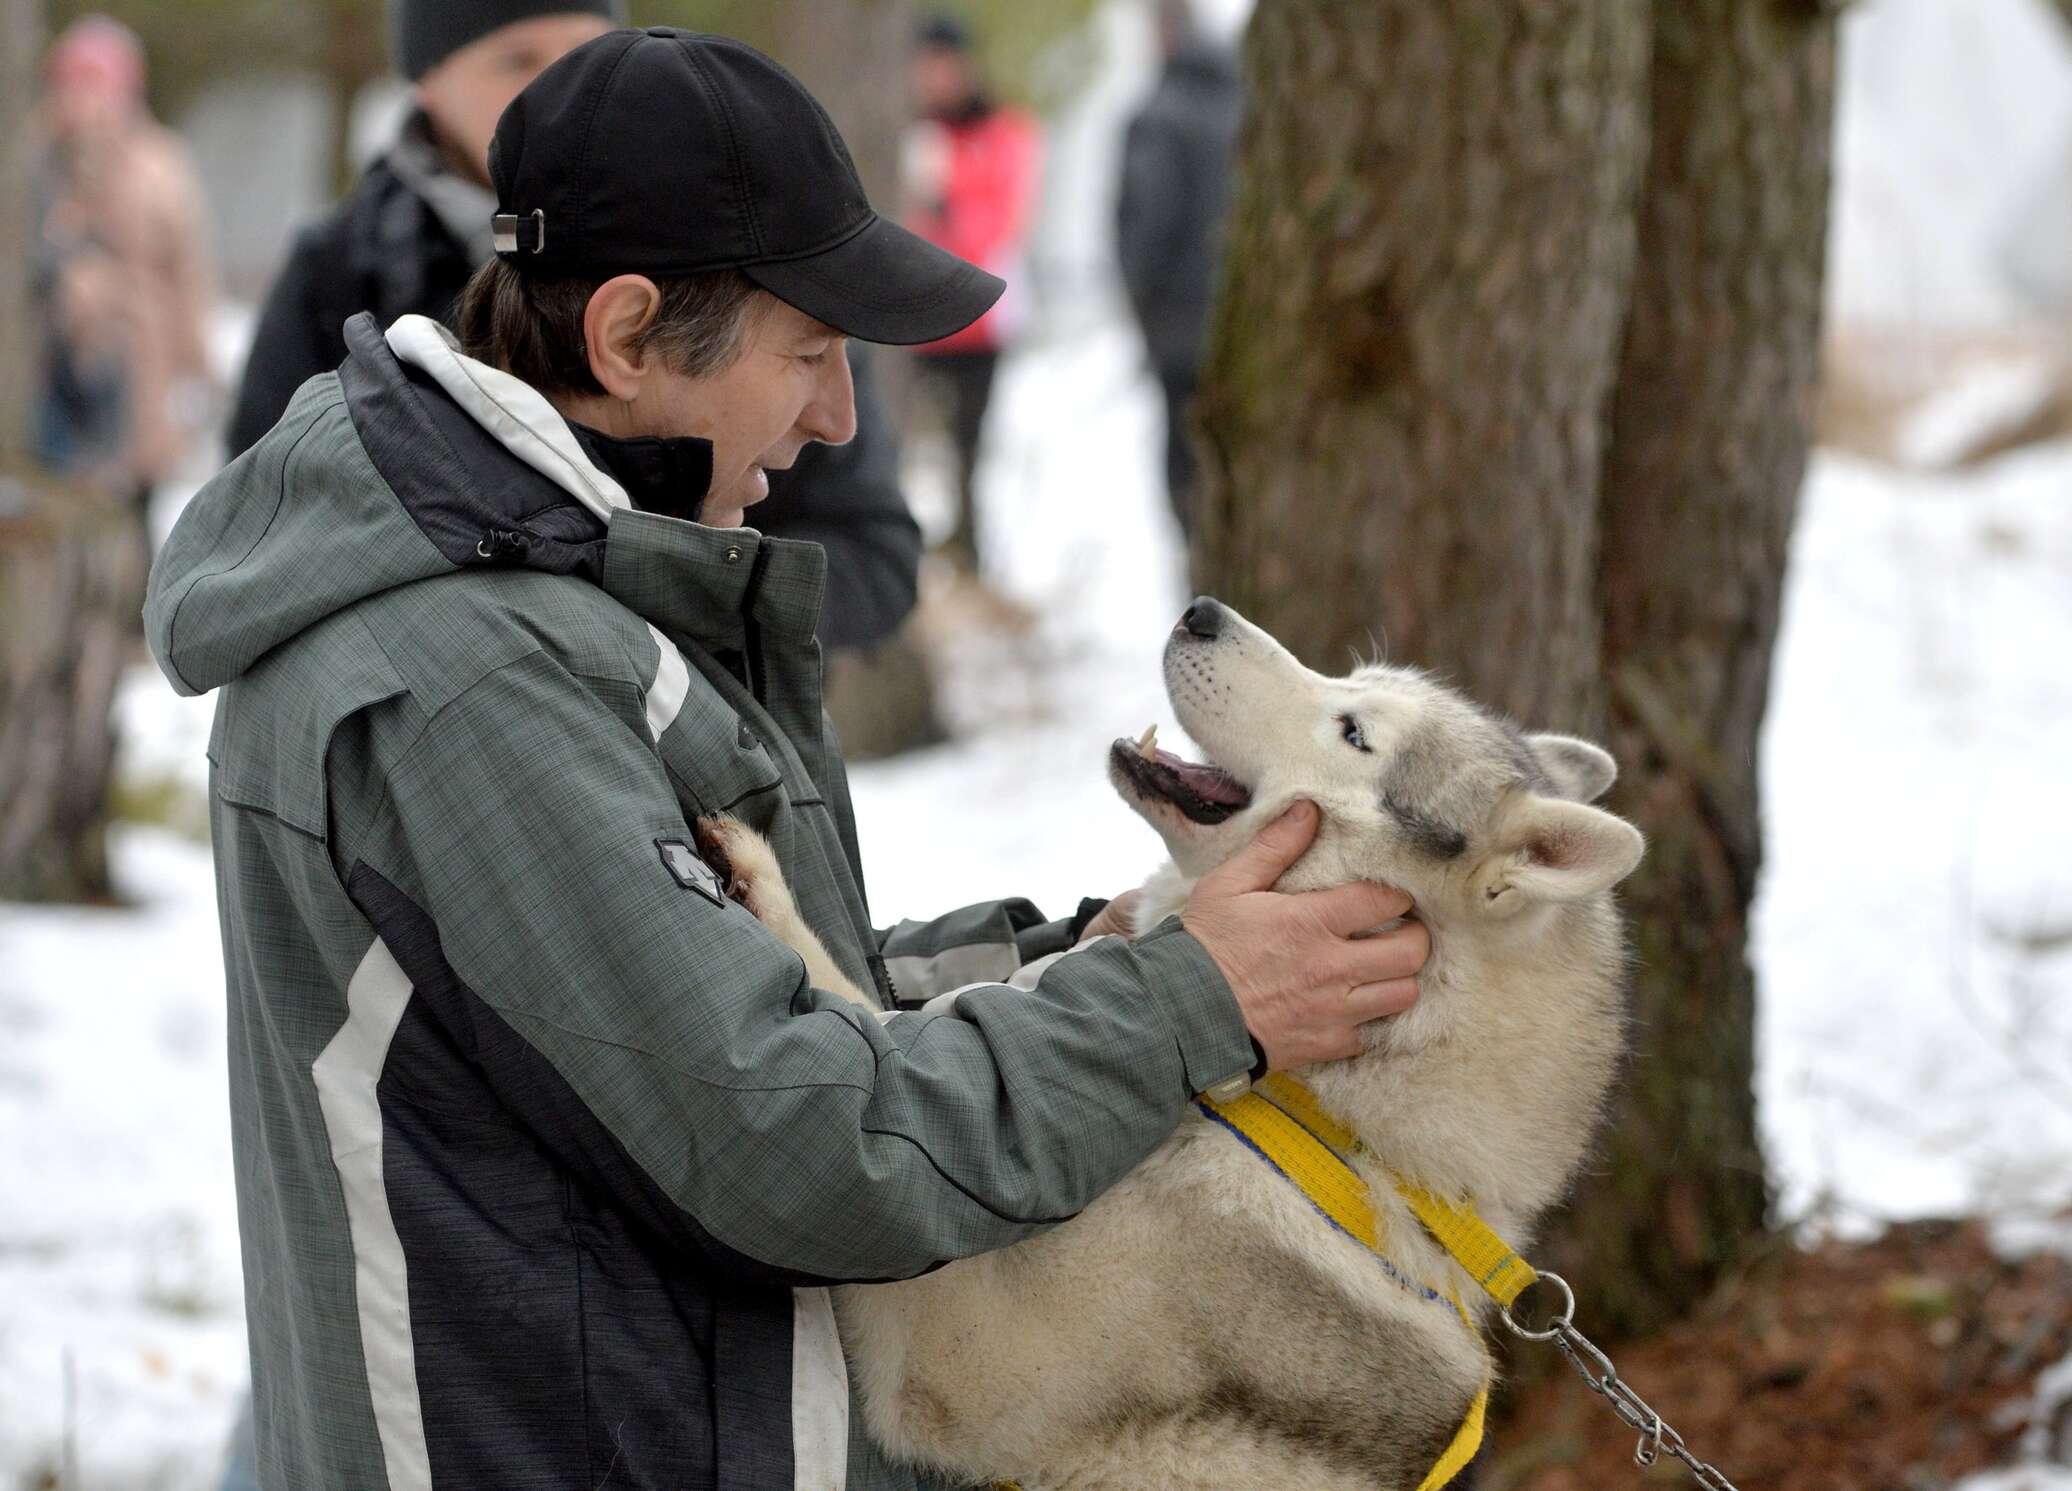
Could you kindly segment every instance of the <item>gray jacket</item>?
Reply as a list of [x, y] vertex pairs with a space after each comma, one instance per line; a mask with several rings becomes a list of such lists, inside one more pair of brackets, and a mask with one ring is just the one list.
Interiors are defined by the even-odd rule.
[[[194, 499], [154, 568], [146, 621], [160, 666], [183, 693], [218, 689], [211, 809], [230, 1012], [229, 1066], [261, 1477], [270, 1489], [642, 1487], [880, 1491], [917, 1485], [862, 1437], [824, 1283], [902, 1277], [1023, 1238], [1072, 1215], [1162, 1140], [1194, 1092], [1251, 1064], [1244, 1024], [1215, 965], [1177, 923], [1061, 961], [1030, 993], [985, 987], [942, 1016], [894, 1008], [941, 985], [995, 979], [1069, 937], [1018, 900], [874, 932], [863, 893], [845, 775], [819, 703], [820, 549], [666, 517], [588, 458], [544, 401], [518, 383], [487, 391], [422, 319], [383, 332], [365, 315], [350, 323], [345, 366], [305, 384], [278, 426]], [[721, 893], [692, 850], [691, 819], [724, 810], [770, 838], [805, 916], [852, 979], [884, 998], [879, 1018], [809, 984], [800, 959]]]

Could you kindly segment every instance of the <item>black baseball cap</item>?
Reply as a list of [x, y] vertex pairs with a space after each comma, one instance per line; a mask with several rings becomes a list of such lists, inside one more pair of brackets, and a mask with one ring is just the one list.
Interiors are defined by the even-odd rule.
[[549, 67], [516, 98], [499, 121], [490, 150], [490, 171], [497, 193], [496, 252], [526, 274], [667, 276], [734, 268], [794, 307], [845, 334], [873, 343], [914, 344], [939, 340], [978, 319], [1003, 292], [1004, 282], [877, 215], [867, 201], [849, 152], [827, 114], [799, 82], [770, 58], [734, 39], [659, 27], [616, 31], [580, 46]]

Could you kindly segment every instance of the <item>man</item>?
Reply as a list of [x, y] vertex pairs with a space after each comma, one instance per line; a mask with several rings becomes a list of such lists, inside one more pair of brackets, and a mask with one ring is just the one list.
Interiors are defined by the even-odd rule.
[[908, 227], [930, 242], [987, 270], [1007, 283], [1004, 297], [968, 327], [918, 350], [915, 368], [940, 411], [955, 452], [955, 518], [943, 550], [968, 570], [977, 572], [981, 552], [973, 484], [984, 424], [1000, 354], [1021, 324], [1023, 249], [1032, 224], [1040, 172], [1041, 144], [1037, 122], [1023, 111], [999, 106], [989, 93], [964, 26], [950, 17], [935, 17], [922, 25], [911, 65], [911, 83], [922, 121], [908, 156]]
[[1164, 396], [1167, 416], [1166, 467], [1169, 500], [1184, 536], [1193, 536], [1196, 463], [1186, 416], [1199, 380], [1205, 330], [1217, 276], [1243, 92], [1233, 58], [1198, 32], [1189, 0], [1159, 0], [1157, 21], [1163, 70], [1155, 91], [1127, 128], [1117, 206], [1118, 255], [1125, 288]]
[[105, 16], [89, 15], [68, 26], [53, 45], [46, 63], [43, 119], [48, 148], [43, 177], [42, 253], [48, 267], [53, 336], [52, 377], [42, 415], [41, 444], [55, 465], [89, 472], [136, 496], [139, 508], [185, 453], [211, 395], [206, 333], [215, 290], [202, 195], [187, 152], [178, 138], [151, 118], [145, 103], [146, 61], [141, 42], [128, 28]]
[[[346, 359], [344, 324], [355, 313], [368, 310], [383, 327], [411, 312], [449, 323], [468, 277], [494, 256], [488, 224], [495, 209], [486, 154], [497, 119], [518, 92], [552, 62], [624, 20], [624, 0], [390, 0], [391, 52], [397, 67], [414, 84], [414, 105], [395, 142], [339, 205], [299, 235], [260, 315], [226, 441], [232, 457], [251, 447], [276, 423], [298, 387]], [[792, 470], [774, 477], [771, 504], [757, 517], [764, 532], [821, 542], [835, 559], [819, 635], [828, 646], [869, 647], [892, 635], [914, 606], [920, 536], [899, 486], [897, 439], [863, 358], [857, 360], [859, 436], [843, 448], [813, 447]]]
[[[466, 350], [428, 319], [350, 322], [346, 362], [302, 388], [277, 428], [195, 497], [159, 560], [147, 613], [156, 656], [180, 690], [220, 689], [211, 807], [231, 1014], [229, 1063], [262, 1485], [305, 1487], [915, 1487], [863, 1437], [824, 1283], [897, 1277], [1022, 1238], [1077, 1211], [1165, 1136], [1195, 1091], [1357, 1048], [1357, 1023], [1406, 1006], [1426, 944], [1414, 925], [1354, 940], [1407, 905], [1375, 885], [1286, 897], [1265, 890], [1313, 833], [1315, 812], [1281, 821], [1174, 919], [1134, 943], [1110, 937], [1051, 968], [1029, 993], [981, 986], [946, 1016], [891, 1009], [1067, 946], [1076, 929], [1010, 900], [874, 933], [864, 901], [844, 771], [821, 720], [814, 624], [824, 553], [737, 526], [808, 442], [842, 443], [856, 424], [844, 336], [924, 342], [970, 322], [998, 295], [998, 282], [875, 216], [828, 118], [789, 75], [743, 44], [661, 28], [611, 33], [550, 66], [505, 114], [494, 140], [498, 257], [472, 280], [461, 314]], [[848, 975], [886, 1001], [881, 1019], [807, 983], [800, 960], [731, 900], [696, 848], [695, 818], [725, 810], [770, 839], [803, 914]]]

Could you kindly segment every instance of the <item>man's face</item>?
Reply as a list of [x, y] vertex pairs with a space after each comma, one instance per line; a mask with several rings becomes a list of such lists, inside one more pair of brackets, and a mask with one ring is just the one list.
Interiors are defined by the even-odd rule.
[[488, 149], [500, 116], [516, 96], [546, 68], [577, 47], [611, 30], [609, 21], [592, 14], [570, 13], [540, 16], [502, 26], [448, 56], [417, 82], [417, 98], [456, 166], [486, 185]]
[[713, 444], [713, 475], [700, 521], [714, 527], [742, 527], [745, 511], [768, 495], [767, 472], [788, 468], [808, 441], [843, 445], [855, 434], [856, 420], [853, 384], [846, 354], [846, 338], [780, 300], [765, 296], [750, 314], [742, 351], [728, 367], [709, 376], [691, 377], [657, 367], [636, 403], [637, 434], [702, 437]]

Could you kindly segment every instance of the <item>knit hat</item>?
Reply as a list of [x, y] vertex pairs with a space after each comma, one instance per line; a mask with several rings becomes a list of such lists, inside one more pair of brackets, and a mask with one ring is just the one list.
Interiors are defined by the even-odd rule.
[[601, 16], [620, 26], [626, 23], [625, 0], [390, 0], [391, 55], [396, 65], [411, 82], [417, 80], [457, 50], [506, 25], [544, 15], [587, 14]]

